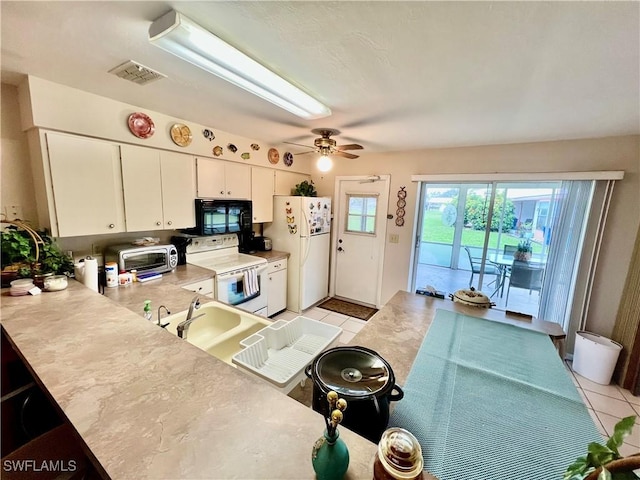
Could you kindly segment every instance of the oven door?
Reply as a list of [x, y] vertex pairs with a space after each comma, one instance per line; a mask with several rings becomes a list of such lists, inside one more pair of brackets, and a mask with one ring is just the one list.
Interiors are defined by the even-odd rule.
[[256, 271], [257, 291], [251, 292], [245, 285], [247, 277], [245, 272], [252, 269], [247, 269], [216, 275], [216, 300], [242, 309], [253, 313], [266, 307], [267, 303], [266, 291], [263, 290], [263, 275], [266, 270], [266, 266], [259, 266]]
[[170, 271], [169, 264], [168, 252], [166, 248], [150, 249], [146, 248], [139, 251], [123, 252], [120, 256], [121, 259], [119, 268], [128, 272], [136, 269], [139, 273], [148, 271], [161, 272]]

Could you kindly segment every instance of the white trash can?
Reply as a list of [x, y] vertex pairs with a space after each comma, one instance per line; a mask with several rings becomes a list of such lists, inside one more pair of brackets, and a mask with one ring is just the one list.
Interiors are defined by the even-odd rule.
[[573, 360], [573, 371], [586, 378], [600, 384], [607, 385], [611, 382], [611, 378], [617, 362], [620, 352], [624, 348], [620, 344], [605, 337], [594, 333], [583, 331], [578, 331], [576, 336]]

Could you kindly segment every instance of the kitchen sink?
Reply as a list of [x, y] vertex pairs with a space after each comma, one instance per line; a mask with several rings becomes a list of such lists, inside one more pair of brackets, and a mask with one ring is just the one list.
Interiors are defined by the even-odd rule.
[[[203, 315], [191, 323], [188, 329], [186, 341], [232, 366], [231, 357], [243, 349], [239, 342], [272, 323], [253, 314], [240, 311], [227, 305], [214, 301], [202, 305], [199, 309], [194, 310], [192, 317]], [[163, 324], [169, 323], [165, 330], [177, 336], [177, 325], [186, 319], [188, 309], [162, 318]]]

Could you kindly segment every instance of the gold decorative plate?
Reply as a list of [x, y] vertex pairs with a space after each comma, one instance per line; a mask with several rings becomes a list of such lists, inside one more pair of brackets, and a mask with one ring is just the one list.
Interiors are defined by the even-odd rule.
[[192, 135], [191, 131], [189, 127], [183, 124], [174, 124], [170, 130], [170, 134], [172, 139], [175, 144], [179, 146], [184, 147], [188, 146], [192, 141]]
[[278, 163], [280, 159], [278, 150], [274, 148], [270, 148], [268, 151], [268, 159], [271, 164], [276, 164]]

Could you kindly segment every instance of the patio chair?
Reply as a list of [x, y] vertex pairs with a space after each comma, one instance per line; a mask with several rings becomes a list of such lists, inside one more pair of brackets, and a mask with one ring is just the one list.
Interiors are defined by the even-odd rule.
[[[471, 267], [471, 275], [469, 283], [470, 288], [473, 284], [473, 278], [475, 273], [479, 274], [481, 271], [481, 258], [473, 257], [468, 246], [462, 247], [465, 249], [468, 255]], [[486, 259], [484, 271], [484, 275], [495, 275], [496, 277], [489, 285], [496, 282], [501, 276], [501, 272], [498, 266]]]
[[540, 292], [541, 291], [544, 272], [544, 265], [536, 263], [523, 262], [519, 261], [514, 261], [511, 268], [509, 284], [506, 297], [505, 304], [506, 306], [508, 304], [509, 294], [511, 287], [517, 288], [528, 289], [530, 296], [533, 290]]

